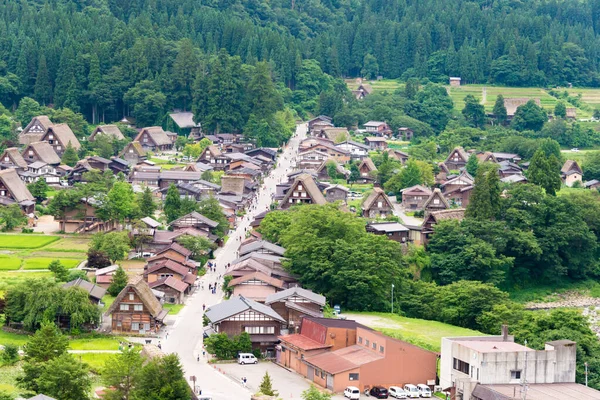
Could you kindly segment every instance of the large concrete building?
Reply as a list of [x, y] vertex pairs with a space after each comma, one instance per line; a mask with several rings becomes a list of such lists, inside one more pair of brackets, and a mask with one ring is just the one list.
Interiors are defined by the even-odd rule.
[[440, 370], [440, 384], [444, 390], [450, 389], [455, 399], [462, 400], [485, 398], [489, 396], [477, 397], [477, 393], [493, 392], [496, 385], [513, 385], [516, 391], [520, 390], [521, 385], [525, 382], [531, 387], [542, 384], [574, 383], [576, 367], [576, 343], [568, 340], [562, 340], [547, 342], [544, 350], [535, 350], [514, 342], [514, 337], [508, 335], [508, 328], [504, 326], [502, 335], [497, 336], [442, 338]]

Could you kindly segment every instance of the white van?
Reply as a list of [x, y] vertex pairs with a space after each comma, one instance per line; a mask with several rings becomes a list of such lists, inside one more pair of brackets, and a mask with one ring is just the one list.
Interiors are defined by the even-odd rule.
[[427, 385], [423, 384], [418, 384], [417, 386], [420, 396], [426, 398], [430, 398], [431, 396], [431, 390]]
[[420, 396], [420, 394], [419, 390], [416, 385], [410, 384], [406, 384], [403, 389], [404, 389], [408, 398], [419, 398]]
[[344, 391], [344, 397], [354, 400], [356, 399], [360, 399], [360, 390], [356, 387], [352, 386], [348, 386]]
[[251, 353], [241, 353], [239, 354], [238, 355], [238, 364], [257, 364], [258, 361], [256, 357]]
[[405, 391], [401, 388], [397, 386], [390, 386], [388, 390], [390, 396], [397, 399], [406, 399], [407, 395]]

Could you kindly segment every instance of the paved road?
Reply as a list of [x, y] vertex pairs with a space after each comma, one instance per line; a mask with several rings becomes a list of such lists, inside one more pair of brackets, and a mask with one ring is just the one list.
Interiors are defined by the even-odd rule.
[[394, 213], [404, 224], [414, 226], [419, 226], [423, 223], [423, 219], [418, 218], [406, 215], [403, 208], [401, 204], [397, 202], [396, 196], [391, 196], [390, 199], [394, 207]]
[[212, 395], [214, 400], [245, 400], [250, 398], [250, 391], [219, 372], [202, 357], [202, 349], [203, 329], [202, 325], [203, 305], [207, 307], [222, 301], [223, 297], [219, 281], [217, 294], [210, 294], [207, 288], [209, 283], [214, 284], [225, 272], [225, 266], [237, 258], [237, 251], [248, 227], [254, 216], [268, 209], [271, 203], [271, 195], [275, 193], [276, 184], [285, 180], [285, 175], [291, 171], [292, 158], [297, 155], [299, 142], [306, 136], [307, 127], [305, 123], [297, 126], [296, 133], [278, 159], [278, 164], [265, 179], [263, 184], [254, 203], [255, 207], [251, 208], [243, 219], [239, 221], [236, 230], [229, 235], [229, 239], [224, 246], [216, 251], [217, 272], [207, 273], [202, 279], [204, 283], [204, 290], [197, 290], [186, 302], [186, 306], [177, 316], [167, 328], [168, 335], [161, 340], [163, 352], [178, 353], [187, 378], [193, 375], [197, 377], [197, 385], [202, 389], [203, 393]]

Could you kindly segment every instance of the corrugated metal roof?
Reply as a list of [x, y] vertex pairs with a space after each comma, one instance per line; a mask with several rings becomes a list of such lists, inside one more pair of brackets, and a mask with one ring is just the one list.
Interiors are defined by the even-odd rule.
[[315, 293], [309, 290], [299, 287], [293, 287], [270, 295], [265, 299], [265, 304], [269, 304], [285, 299], [289, 297], [296, 296], [302, 297], [315, 303], [322, 306], [325, 305], [326, 300], [324, 296]]
[[212, 306], [207, 309], [205, 313], [206, 317], [214, 324], [230, 317], [248, 310], [252, 310], [270, 317], [281, 322], [285, 322], [285, 320], [276, 312], [271, 308], [267, 306], [241, 296], [239, 296]]

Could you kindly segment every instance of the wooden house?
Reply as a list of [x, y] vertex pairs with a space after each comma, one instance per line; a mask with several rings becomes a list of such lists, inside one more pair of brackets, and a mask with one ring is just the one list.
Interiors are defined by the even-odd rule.
[[112, 277], [116, 272], [119, 267], [118, 265], [112, 265], [107, 267], [98, 269], [94, 272], [95, 277], [94, 278], [95, 284], [100, 287], [106, 289], [109, 287], [112, 282]]
[[218, 222], [212, 220], [195, 211], [185, 215], [170, 223], [170, 227], [174, 230], [185, 228], [192, 227], [201, 231], [210, 232], [218, 226]]
[[451, 87], [460, 87], [461, 85], [461, 78], [459, 77], [449, 77], [449, 83]]
[[500, 178], [508, 177], [514, 175], [523, 175], [523, 168], [519, 165], [513, 162], [505, 160], [498, 163], [498, 171]]
[[40, 161], [36, 161], [28, 165], [26, 170], [17, 169], [17, 172], [25, 183], [29, 183], [37, 181], [39, 179], [44, 179], [48, 185], [56, 185], [60, 183], [60, 175], [58, 172], [56, 167], [45, 163]]
[[14, 168], [10, 168], [0, 171], [0, 205], [5, 205], [18, 204], [25, 214], [29, 214], [33, 213], [35, 208], [35, 199], [29, 191], [26, 185], [21, 179]]
[[366, 137], [364, 140], [366, 145], [368, 145], [371, 150], [385, 150], [387, 147], [387, 141], [388, 140], [383, 137]]
[[318, 137], [323, 137], [333, 141], [334, 143], [338, 143], [349, 140], [350, 136], [347, 128], [333, 127], [325, 127], [315, 134]]
[[296, 286], [268, 295], [264, 304], [269, 306], [285, 319], [286, 323], [281, 327], [289, 331], [294, 332], [299, 329], [302, 318], [306, 316], [315, 317], [322, 317], [322, 310], [326, 303], [326, 298], [321, 295], [300, 287]]
[[309, 133], [313, 131], [314, 124], [315, 125], [319, 123], [324, 122], [331, 124], [332, 120], [332, 118], [322, 115], [320, 115], [312, 119], [307, 122], [308, 130]]
[[162, 250], [157, 252], [156, 255], [148, 259], [149, 262], [160, 259], [163, 257], [167, 257], [181, 264], [184, 264], [189, 261], [189, 257], [191, 256], [192, 252], [177, 243], [173, 242], [167, 247]]
[[204, 149], [196, 162], [207, 164], [212, 166], [215, 171], [225, 171], [228, 167], [231, 160], [227, 155], [221, 152], [218, 147], [214, 145], [211, 145]]
[[162, 325], [168, 311], [164, 309], [153, 293], [151, 289], [142, 277], [136, 277], [121, 291], [107, 311], [105, 315], [111, 316], [111, 329], [113, 333], [124, 333], [139, 334], [143, 335], [157, 332]]
[[364, 202], [362, 206], [363, 212], [363, 217], [371, 219], [384, 218], [393, 215], [393, 205], [388, 197], [381, 188], [375, 187], [371, 193]]
[[87, 292], [89, 296], [91, 302], [95, 304], [99, 304], [106, 293], [106, 289], [93, 283], [87, 281], [81, 278], [65, 283], [62, 287], [65, 288], [73, 287], [77, 287]]
[[444, 196], [439, 188], [435, 188], [430, 196], [423, 205], [423, 207], [426, 213], [443, 210], [450, 208], [450, 206], [448, 202]]
[[498, 163], [505, 161], [509, 161], [515, 163], [520, 163], [521, 159], [521, 157], [517, 154], [513, 153], [493, 152], [493, 154], [495, 158]]
[[284, 256], [285, 248], [272, 243], [265, 240], [258, 240], [242, 244], [239, 249], [239, 256], [243, 256], [251, 253], [256, 252], [264, 254], [270, 254], [280, 256]]
[[408, 161], [409, 157], [410, 156], [406, 153], [398, 150], [388, 148], [384, 151], [388, 153], [390, 159], [393, 159], [399, 161], [403, 166]]
[[439, 172], [436, 174], [435, 178], [435, 182], [438, 184], [442, 184], [446, 181], [448, 176], [450, 173], [450, 171], [448, 167], [444, 162], [440, 162], [439, 164], [438, 162], [438, 168]]
[[598, 190], [600, 187], [600, 181], [595, 179], [589, 181], [587, 181], [583, 183], [583, 187], [587, 189], [593, 189]]
[[487, 151], [485, 152], [481, 152], [474, 155], [477, 157], [479, 163], [483, 163], [487, 162], [496, 163], [498, 162], [496, 158], [492, 152]]
[[367, 133], [374, 136], [381, 137], [387, 135], [391, 133], [389, 125], [385, 122], [379, 121], [369, 121], [364, 124], [365, 129]]
[[425, 219], [423, 223], [422, 228], [423, 242], [426, 243], [434, 233], [435, 225], [441, 221], [448, 220], [452, 220], [450, 219], [461, 221], [464, 219], [466, 208], [458, 208], [456, 209], [450, 209], [438, 211], [430, 212]]
[[47, 142], [33, 142], [26, 146], [22, 153], [22, 155], [26, 162], [31, 164], [35, 162], [40, 161], [47, 164], [58, 166], [61, 162], [60, 156], [56, 153], [52, 146]]
[[372, 158], [366, 158], [361, 161], [358, 167], [359, 172], [360, 176], [358, 183], [372, 183], [376, 180], [377, 176], [377, 168], [371, 159]]
[[474, 185], [474, 178], [464, 169], [459, 175], [446, 181], [446, 182], [441, 185], [444, 193], [450, 192], [458, 188], [462, 188]]
[[465, 167], [467, 163], [469, 158], [469, 154], [461, 147], [455, 147], [450, 153], [444, 162], [449, 170], [459, 170], [464, 167]]
[[192, 112], [180, 111], [178, 112], [168, 113], [168, 118], [166, 120], [166, 124], [165, 129], [175, 132], [180, 135], [183, 135], [191, 139], [200, 137], [202, 131], [201, 124], [194, 121], [194, 115]]
[[23, 170], [27, 170], [28, 164], [23, 157], [19, 151], [16, 147], [12, 147], [5, 150], [0, 157], [0, 168], [3, 169], [11, 168]]
[[206, 309], [205, 316], [209, 321], [213, 330], [218, 333], [224, 333], [231, 337], [238, 335], [244, 332], [249, 333], [254, 350], [258, 349], [263, 352], [272, 357], [275, 353], [275, 347], [279, 340], [277, 337], [281, 331], [281, 325], [286, 323], [285, 319], [268, 306], [246, 298], [242, 296], [238, 296], [214, 305]]
[[284, 289], [287, 287], [286, 283], [282, 280], [261, 272], [255, 272], [232, 279], [227, 286], [233, 290], [233, 296], [241, 296], [259, 302], [264, 303], [268, 296]]
[[337, 184], [328, 187], [324, 190], [326, 201], [332, 203], [338, 201], [346, 202], [348, 197], [349, 189], [341, 185]]
[[[146, 265], [143, 275], [146, 281], [150, 284], [156, 281], [169, 277], [173, 277], [178, 280], [187, 282], [191, 281], [193, 283], [195, 280], [195, 266], [192, 268], [176, 261], [165, 258], [163, 258], [162, 261]], [[193, 275], [192, 276], [188, 278], [189, 275]]]
[[[331, 143], [327, 143], [321, 142], [322, 143], [317, 143], [307, 149], [306, 151], [315, 150], [321, 153], [324, 153], [328, 155], [328, 158], [331, 158], [335, 160], [340, 164], [347, 164], [350, 160], [350, 153], [343, 149], [335, 146]], [[300, 152], [299, 158], [302, 159]]]
[[132, 165], [138, 164], [147, 159], [147, 154], [140, 142], [136, 141], [133, 141], [128, 144], [124, 148], [120, 155], [121, 157]]
[[64, 217], [59, 220], [59, 230], [67, 233], [86, 233], [109, 232], [116, 228], [117, 222], [113, 220], [104, 221], [96, 215], [97, 209], [97, 201], [93, 198], [81, 199], [80, 204], [76, 207], [70, 209], [65, 212]]
[[[149, 287], [154, 290], [157, 290], [164, 293], [164, 301], [173, 304], [184, 304], [185, 295], [189, 292], [190, 284], [185, 281], [176, 278], [172, 276], [168, 276], [149, 283]], [[195, 281], [195, 275], [194, 278]]]
[[126, 139], [117, 125], [100, 125], [95, 129], [87, 140], [91, 142], [95, 141], [97, 135], [103, 135], [107, 136], [113, 140], [124, 140]]
[[179, 170], [171, 171], [173, 170], [165, 170], [160, 172], [159, 177], [159, 188], [162, 189], [169, 188], [171, 184], [191, 183], [201, 180], [202, 172], [187, 171]]
[[414, 131], [411, 129], [407, 127], [401, 127], [399, 128], [398, 129], [398, 137], [406, 141], [411, 141], [414, 136]]
[[362, 143], [355, 142], [355, 141], [348, 140], [343, 142], [335, 144], [335, 147], [340, 148], [344, 150], [349, 153], [352, 160], [361, 160], [368, 157], [369, 150], [369, 146]]
[[33, 117], [29, 124], [20, 132], [18, 136], [19, 144], [24, 145], [29, 145], [30, 143], [37, 142], [41, 141], [46, 131], [49, 127], [53, 125], [51, 121], [48, 116], [37, 116]]
[[[328, 146], [335, 146], [334, 142], [326, 138], [313, 137], [309, 137], [304, 139], [300, 142], [300, 143], [298, 148], [300, 153], [301, 152], [311, 148], [315, 146], [320, 144]], [[326, 150], [323, 152], [327, 152]]]
[[409, 228], [397, 222], [371, 222], [366, 225], [366, 231], [372, 233], [376, 235], [380, 235], [385, 236], [389, 239], [401, 243], [405, 243], [410, 241], [409, 236]]
[[352, 91], [352, 93], [355, 97], [358, 100], [362, 100], [373, 92], [373, 87], [369, 84], [364, 83], [360, 83], [357, 89]]
[[[333, 159], [330, 159], [325, 161], [316, 169], [317, 177], [320, 181], [330, 181], [333, 179], [348, 179], [350, 172], [348, 171]], [[330, 172], [328, 166], [332, 162], [335, 168], [335, 174], [338, 176], [330, 176]]]
[[402, 200], [402, 206], [407, 210], [422, 210], [425, 203], [431, 195], [432, 191], [428, 188], [424, 186], [420, 185], [416, 185], [411, 187], [407, 188], [401, 190]]
[[325, 152], [318, 151], [317, 149], [311, 148], [298, 153], [298, 167], [302, 169], [311, 170], [317, 170], [324, 163], [329, 159], [329, 155]]
[[61, 157], [69, 144], [77, 151], [81, 148], [81, 145], [71, 129], [68, 125], [63, 123], [50, 126], [42, 137], [41, 141], [45, 141], [48, 142], [55, 152]]
[[246, 154], [252, 157], [262, 156], [267, 158], [273, 161], [276, 159], [277, 155], [277, 151], [278, 150], [269, 148], [261, 147], [262, 148], [257, 148], [246, 151], [245, 154]]
[[302, 204], [325, 204], [326, 202], [325, 198], [316, 183], [314, 178], [308, 174], [302, 174], [297, 176], [287, 191], [279, 206], [282, 209], [286, 209], [293, 205]]
[[581, 184], [583, 176], [583, 172], [577, 161], [571, 160], [567, 160], [564, 164], [561, 169], [561, 174], [562, 180], [565, 185], [569, 187], [573, 186], [575, 182], [579, 181]]
[[149, 127], [143, 128], [133, 140], [139, 142], [145, 150], [160, 151], [167, 151], [173, 149], [173, 141], [165, 131], [159, 126]]

